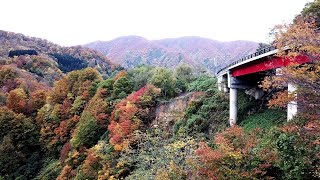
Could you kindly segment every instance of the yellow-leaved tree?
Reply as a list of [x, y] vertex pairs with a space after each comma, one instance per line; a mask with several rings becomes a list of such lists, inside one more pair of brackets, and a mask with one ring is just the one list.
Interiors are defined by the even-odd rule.
[[[320, 40], [320, 34], [315, 21], [313, 18], [306, 18], [302, 16], [297, 16], [292, 24], [277, 25], [273, 30], [273, 33], [275, 38], [274, 45], [279, 49], [278, 56], [291, 59], [303, 56], [308, 58], [310, 62], [303, 64], [296, 64], [292, 63], [290, 66], [282, 68], [280, 75], [266, 77], [261, 86], [266, 90], [277, 88], [282, 88], [290, 82], [298, 88], [290, 95], [288, 95], [287, 91], [280, 91], [274, 95], [272, 99], [269, 102], [269, 107], [286, 107], [287, 103], [293, 100], [297, 101], [300, 114], [309, 119], [319, 119], [320, 115]], [[293, 95], [297, 93], [297, 96]]]

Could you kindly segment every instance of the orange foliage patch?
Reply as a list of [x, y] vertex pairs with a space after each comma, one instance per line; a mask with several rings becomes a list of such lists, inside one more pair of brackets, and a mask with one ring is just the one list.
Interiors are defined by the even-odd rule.
[[[272, 152], [263, 149], [259, 152], [254, 152], [254, 148], [258, 146], [258, 140], [256, 136], [260, 131], [259, 129], [255, 130], [255, 131], [248, 135], [244, 132], [242, 128], [237, 126], [234, 126], [220, 133], [215, 136], [214, 144], [218, 146], [214, 149], [210, 147], [204, 143], [200, 143], [200, 148], [196, 152], [199, 162], [196, 174], [205, 178], [210, 179], [226, 179], [230, 178], [241, 179], [248, 179], [256, 177], [261, 177], [267, 172], [265, 171], [270, 165], [269, 160], [273, 159], [273, 155]], [[264, 153], [265, 154], [260, 156], [260, 153]], [[251, 165], [256, 163], [256, 165], [254, 166]]]
[[[113, 146], [117, 147], [116, 150], [121, 151], [124, 146], [129, 144], [126, 142], [125, 144], [125, 139], [129, 139], [130, 143], [130, 137], [131, 133], [139, 128], [141, 124], [141, 120], [137, 116], [138, 113], [143, 110], [139, 103], [141, 102], [140, 98], [144, 96], [148, 96], [153, 97], [159, 94], [159, 90], [152, 85], [147, 85], [136, 92], [130, 95], [125, 99], [121, 100], [118, 104], [116, 104], [115, 108], [111, 115], [111, 121], [107, 129], [110, 131], [109, 138], [110, 136], [110, 142]], [[151, 99], [149, 100], [153, 101], [152, 97]]]
[[123, 70], [116, 74], [115, 78], [114, 76], [114, 81], [117, 81], [119, 78], [127, 76], [127, 74], [125, 70]]

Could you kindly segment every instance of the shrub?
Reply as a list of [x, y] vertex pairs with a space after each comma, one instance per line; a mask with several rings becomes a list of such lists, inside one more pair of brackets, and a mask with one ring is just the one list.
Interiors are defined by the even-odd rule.
[[271, 166], [270, 162], [275, 159], [275, 154], [267, 149], [259, 147], [259, 131], [254, 131], [250, 134], [246, 134], [241, 127], [234, 126], [216, 135], [214, 140], [215, 148], [210, 148], [207, 144], [203, 143], [200, 144], [200, 148], [195, 152], [198, 156], [198, 163], [196, 172], [195, 176], [197, 175], [206, 179], [260, 179], [269, 178], [267, 174], [268, 170]]
[[273, 147], [277, 150], [279, 159], [276, 161], [276, 165], [283, 171], [283, 175], [284, 179], [315, 179], [320, 178], [320, 171], [319, 166], [320, 158], [319, 154], [320, 150], [320, 145], [319, 141], [320, 133], [320, 125], [319, 121], [308, 121], [303, 125], [299, 125], [295, 123], [289, 123], [271, 132], [271, 140]]
[[60, 173], [62, 169], [61, 165], [59, 160], [49, 160], [40, 171], [35, 179], [38, 180], [49, 180], [56, 179]]
[[271, 129], [273, 127], [278, 126], [286, 122], [286, 112], [285, 112], [281, 110], [271, 109], [270, 109], [265, 110], [265, 111], [251, 115], [245, 118], [240, 124], [240, 126], [242, 126], [246, 132], [249, 132], [257, 128], [261, 128], [267, 130]]

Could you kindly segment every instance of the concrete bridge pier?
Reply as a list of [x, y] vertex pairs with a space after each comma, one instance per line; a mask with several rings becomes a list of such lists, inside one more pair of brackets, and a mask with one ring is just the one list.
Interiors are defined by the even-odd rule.
[[222, 92], [227, 93], [229, 91], [227, 86], [227, 82], [228, 82], [227, 76], [220, 76], [219, 75], [218, 80], [217, 84], [218, 82], [218, 87], [219, 91], [224, 91]]
[[228, 87], [230, 88], [229, 97], [229, 122], [230, 126], [236, 125], [238, 120], [237, 115], [238, 108], [237, 101], [237, 93], [238, 89], [245, 89], [252, 88], [252, 85], [247, 81], [236, 77], [232, 77], [230, 72], [228, 72], [227, 80], [228, 82]]
[[217, 83], [219, 92], [220, 91], [222, 91], [222, 86], [223, 78], [221, 75], [219, 78], [218, 76]]
[[[297, 114], [298, 110], [298, 105], [296, 100], [292, 101], [290, 101], [287, 106], [287, 121], [291, 121], [296, 114]], [[289, 95], [294, 94], [295, 98], [297, 95], [295, 92], [296, 90], [296, 86], [294, 84], [290, 83], [288, 83], [288, 93]]]
[[229, 120], [230, 126], [232, 126], [236, 124], [237, 120], [237, 89], [235, 88], [230, 88], [230, 96], [229, 101], [230, 99], [229, 106]]

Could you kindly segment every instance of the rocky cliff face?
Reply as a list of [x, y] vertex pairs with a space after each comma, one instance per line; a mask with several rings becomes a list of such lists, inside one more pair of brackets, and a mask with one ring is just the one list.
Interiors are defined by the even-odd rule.
[[184, 112], [190, 103], [191, 102], [197, 99], [201, 94], [202, 93], [194, 92], [189, 92], [191, 93], [186, 93], [179, 96], [169, 101], [161, 102], [159, 106], [156, 109], [156, 117], [154, 121], [152, 122], [151, 126], [154, 127], [160, 128], [166, 131], [167, 132], [172, 132], [172, 127], [175, 123], [177, 121], [183, 118], [185, 114]]

